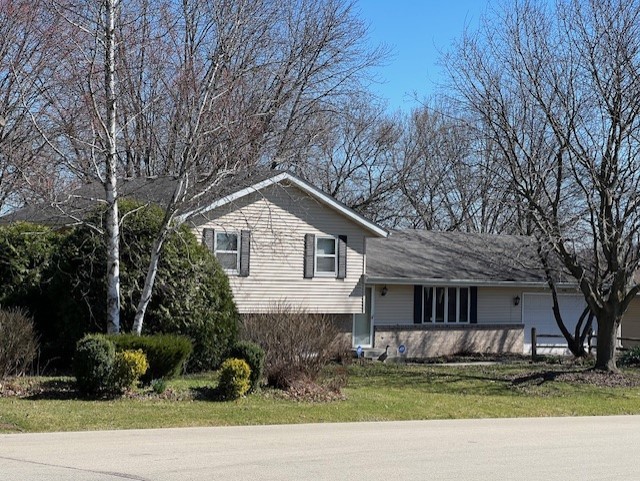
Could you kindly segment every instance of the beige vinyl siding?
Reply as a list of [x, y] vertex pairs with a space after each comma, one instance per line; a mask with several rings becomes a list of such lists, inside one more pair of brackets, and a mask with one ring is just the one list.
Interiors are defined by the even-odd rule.
[[[546, 292], [542, 289], [506, 287], [478, 287], [477, 324], [522, 324], [523, 292]], [[377, 285], [375, 289], [375, 325], [387, 326], [413, 324], [414, 285], [387, 285], [388, 291], [386, 296], [381, 296], [380, 291], [382, 286]], [[518, 306], [514, 306], [514, 299], [517, 295], [522, 300]], [[640, 302], [638, 307], [640, 315]], [[640, 321], [638, 328], [640, 332]]]
[[[202, 240], [202, 228], [231, 231], [251, 230], [250, 274], [247, 278], [229, 274], [230, 282], [239, 311], [243, 313], [269, 311], [277, 302], [303, 307], [310, 312], [340, 314], [362, 313], [363, 307], [362, 279], [364, 272], [365, 235], [371, 235], [356, 224], [338, 212], [317, 201], [296, 187], [276, 184], [207, 213], [194, 229], [198, 238]], [[345, 279], [316, 276], [311, 279], [303, 279], [305, 234], [347, 236], [347, 274]]]
[[[621, 337], [630, 338], [640, 338], [640, 298], [638, 297], [632, 300], [623, 318], [621, 325]], [[635, 342], [623, 341], [623, 345], [635, 345], [640, 344], [640, 342]]]
[[523, 292], [522, 288], [497, 287], [478, 287], [478, 295], [477, 318], [479, 324], [518, 324], [522, 322], [522, 302], [517, 306], [514, 305], [514, 297], [519, 296], [522, 301], [523, 296]]
[[[515, 306], [513, 301], [517, 294], [522, 298], [522, 288], [488, 287], [478, 287], [478, 324], [518, 324], [522, 321], [521, 308], [522, 304]], [[375, 301], [375, 325], [396, 325], [413, 324], [414, 285], [387, 285], [388, 291], [387, 295], [383, 297], [380, 293], [381, 286], [376, 286]]]
[[388, 292], [385, 296], [381, 296], [381, 285], [373, 286], [375, 291], [374, 302], [374, 325], [396, 325], [413, 324], [413, 319], [414, 285], [387, 285]]

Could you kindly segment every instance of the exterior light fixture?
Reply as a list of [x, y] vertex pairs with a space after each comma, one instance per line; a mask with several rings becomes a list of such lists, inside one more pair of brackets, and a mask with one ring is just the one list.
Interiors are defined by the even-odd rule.
[[382, 286], [381, 292], [381, 296], [386, 296], [387, 292], [388, 294], [388, 289], [386, 285], [383, 288]]
[[514, 299], [513, 302], [514, 300], [514, 305], [517, 306], [520, 304], [520, 300], [521, 300], [519, 295], [517, 295], [517, 297], [516, 295]]

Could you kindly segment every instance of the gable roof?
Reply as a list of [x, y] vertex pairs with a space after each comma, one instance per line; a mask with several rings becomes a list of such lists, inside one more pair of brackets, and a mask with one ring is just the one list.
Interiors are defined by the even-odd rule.
[[[179, 219], [184, 221], [196, 215], [202, 214], [278, 183], [289, 182], [328, 207], [337, 211], [376, 236], [387, 236], [387, 231], [306, 181], [288, 172], [261, 169], [241, 171], [225, 176], [222, 181], [213, 187], [203, 182], [195, 184], [196, 199], [182, 205], [178, 212]], [[90, 182], [64, 193], [49, 203], [28, 205], [0, 217], [0, 224], [24, 221], [60, 227], [76, 224], [83, 219], [105, 199], [104, 186], [98, 182]], [[118, 186], [120, 198], [129, 198], [162, 206], [168, 203], [178, 184], [178, 178], [167, 176], [120, 179]]]
[[543, 268], [538, 260], [535, 241], [532, 237], [523, 236], [417, 230], [393, 231], [387, 239], [372, 239], [367, 242], [367, 283], [406, 284], [477, 285], [495, 285], [546, 286], [546, 280]]
[[197, 206], [190, 210], [182, 214], [183, 219], [191, 217], [195, 215], [202, 215], [212, 210], [235, 201], [243, 197], [282, 182], [288, 182], [295, 186], [304, 192], [327, 206], [340, 213], [362, 227], [380, 237], [385, 237], [389, 234], [385, 229], [364, 217], [354, 210], [322, 191], [303, 179], [288, 172], [276, 172], [276, 175], [265, 178], [245, 187], [218, 198], [207, 204]]

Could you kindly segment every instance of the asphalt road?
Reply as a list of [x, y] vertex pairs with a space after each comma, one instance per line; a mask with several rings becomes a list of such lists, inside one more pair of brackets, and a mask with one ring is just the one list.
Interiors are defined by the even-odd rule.
[[40, 434], [20, 434], [0, 435], [0, 481], [107, 481], [130, 480], [176, 481], [249, 480], [457, 480], [496, 480], [629, 481], [640, 480], [640, 416], [614, 417], [434, 421], [172, 429]]

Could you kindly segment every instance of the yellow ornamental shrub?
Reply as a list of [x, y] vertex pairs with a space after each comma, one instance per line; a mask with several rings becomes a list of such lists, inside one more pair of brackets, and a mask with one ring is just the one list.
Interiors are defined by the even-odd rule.
[[235, 358], [231, 358], [224, 361], [220, 369], [218, 390], [227, 399], [236, 399], [246, 394], [249, 390], [251, 386], [250, 380], [251, 370], [249, 366], [245, 360]]
[[146, 356], [142, 350], [124, 350], [116, 353], [114, 364], [111, 376], [113, 389], [117, 391], [124, 391], [135, 386], [139, 380], [146, 372], [149, 366]]

